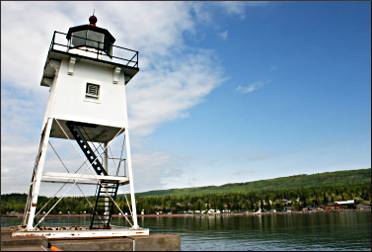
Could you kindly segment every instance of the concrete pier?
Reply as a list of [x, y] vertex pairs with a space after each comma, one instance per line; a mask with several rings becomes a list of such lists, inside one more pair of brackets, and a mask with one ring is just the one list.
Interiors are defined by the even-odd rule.
[[84, 238], [62, 239], [49, 239], [42, 237], [12, 237], [11, 233], [15, 231], [15, 228], [5, 228], [1, 227], [1, 251], [180, 251], [180, 238], [178, 235], [170, 234], [151, 234], [147, 236], [120, 237], [110, 238]]

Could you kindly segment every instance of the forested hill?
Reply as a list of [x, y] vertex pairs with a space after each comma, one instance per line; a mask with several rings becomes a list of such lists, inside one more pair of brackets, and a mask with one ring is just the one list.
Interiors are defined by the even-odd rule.
[[[338, 200], [345, 200], [354, 199], [358, 202], [370, 204], [371, 196], [371, 168], [368, 169], [352, 170], [322, 173], [309, 175], [300, 175], [252, 182], [228, 184], [220, 186], [197, 187], [191, 188], [152, 191], [136, 194], [137, 209], [152, 214], [160, 211], [170, 213], [181, 213], [191, 211], [213, 209], [228, 209], [232, 211], [257, 211], [257, 209], [283, 211], [291, 206], [295, 210], [300, 210], [305, 207], [317, 207]], [[91, 211], [91, 207], [80, 197], [64, 197], [52, 211], [51, 214], [64, 213], [82, 213]], [[14, 193], [1, 195], [0, 213], [22, 213], [27, 199], [27, 194]], [[124, 211], [128, 211], [124, 195], [118, 195], [116, 200], [118, 204]], [[50, 200], [46, 197], [39, 197], [40, 207]], [[59, 200], [55, 196], [48, 205], [53, 205]], [[90, 196], [90, 200], [94, 202], [94, 196]], [[114, 213], [120, 213], [115, 208]]]
[[138, 196], [176, 196], [195, 195], [227, 193], [242, 193], [268, 191], [289, 191], [301, 189], [320, 188], [318, 189], [331, 187], [334, 188], [371, 184], [371, 169], [369, 169], [348, 170], [307, 175], [306, 174], [286, 177], [282, 177], [273, 179], [242, 183], [235, 183], [218, 186], [194, 187], [190, 188], [174, 189], [150, 191], [142, 193], [137, 193]]

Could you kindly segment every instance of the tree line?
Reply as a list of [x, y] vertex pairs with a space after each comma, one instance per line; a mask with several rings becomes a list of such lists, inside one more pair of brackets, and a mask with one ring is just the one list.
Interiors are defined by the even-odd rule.
[[[306, 207], [319, 207], [335, 201], [355, 199], [358, 202], [370, 202], [371, 198], [371, 188], [370, 183], [365, 183], [357, 185], [319, 187], [307, 188], [299, 188], [295, 190], [276, 190], [245, 192], [215, 192], [196, 194], [166, 195], [143, 195], [139, 194], [136, 199], [138, 213], [153, 214], [157, 212], [170, 213], [183, 213], [186, 211], [201, 211], [210, 209], [229, 210], [235, 212], [245, 211], [270, 210], [274, 209], [278, 211], [283, 211], [289, 208], [296, 210], [300, 210]], [[95, 202], [95, 197], [91, 196], [86, 199], [82, 197], [65, 197], [51, 212], [51, 214], [79, 214], [92, 212], [92, 206]], [[0, 214], [23, 213], [27, 197], [27, 194], [7, 194], [1, 196]], [[39, 197], [38, 205], [39, 209], [49, 200], [48, 206], [42, 212], [48, 210], [59, 198]], [[126, 201], [123, 195], [118, 195], [116, 201], [123, 211], [129, 213]], [[112, 209], [115, 214], [120, 212], [116, 209]], [[127, 199], [130, 201], [129, 194]]]

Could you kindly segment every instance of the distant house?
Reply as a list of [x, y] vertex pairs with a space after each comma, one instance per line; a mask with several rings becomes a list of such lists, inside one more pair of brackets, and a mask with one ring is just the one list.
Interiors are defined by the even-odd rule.
[[262, 211], [260, 207], [256, 212], [253, 213], [261, 213]]
[[284, 208], [284, 212], [291, 213], [294, 209], [294, 207], [288, 206]]
[[370, 211], [371, 210], [371, 206], [369, 205], [361, 204], [359, 204], [355, 207], [359, 210], [365, 210]]
[[355, 201], [353, 200], [348, 200], [344, 201], [335, 201], [335, 204], [342, 205], [354, 205], [355, 203]]
[[329, 211], [341, 209], [350, 208], [355, 208], [356, 203], [355, 200], [347, 200], [345, 201], [336, 201], [333, 203], [329, 203], [326, 205], [322, 207], [325, 211]]
[[355, 208], [355, 204], [356, 206], [355, 200], [347, 200], [345, 201], [335, 201], [335, 204], [342, 207], [343, 208]]
[[209, 209], [207, 213], [210, 214], [214, 214], [215, 213], [215, 209]]

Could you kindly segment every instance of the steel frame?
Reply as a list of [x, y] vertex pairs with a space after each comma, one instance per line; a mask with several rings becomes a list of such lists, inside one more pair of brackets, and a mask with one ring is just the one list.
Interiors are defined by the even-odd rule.
[[[125, 235], [148, 235], [149, 231], [138, 226], [134, 190], [129, 137], [128, 130], [120, 129], [114, 138], [122, 131], [124, 135], [123, 149], [125, 145], [127, 160], [128, 177], [114, 176], [84, 175], [75, 173], [86, 163], [86, 159], [81, 166], [73, 173], [70, 172], [62, 161], [58, 155], [58, 157], [64, 166], [68, 173], [47, 173], [43, 175], [43, 172], [52, 122], [55, 120], [61, 128], [67, 139], [71, 140], [61, 126], [56, 118], [48, 118], [42, 131], [39, 147], [35, 162], [30, 190], [25, 210], [23, 225], [24, 228], [13, 234], [14, 236], [33, 235], [40, 235], [54, 237], [70, 237], [74, 236], [81, 237], [121, 236]], [[33, 225], [35, 217], [35, 213], [40, 189], [41, 182], [48, 182], [63, 183], [64, 185], [59, 189], [57, 193], [61, 190], [66, 183], [72, 183], [78, 186], [78, 184], [91, 183], [94, 181], [99, 183], [104, 179], [115, 181], [122, 184], [129, 184], [131, 199], [131, 207], [127, 205], [132, 216], [132, 224], [127, 217], [123, 215], [128, 222], [133, 227], [130, 229], [116, 229], [112, 231], [105, 230], [101, 232], [100, 230], [88, 231], [68, 232], [64, 232], [57, 230], [47, 233], [39, 231], [37, 227], [64, 196], [59, 199], [48, 211], [35, 226]], [[111, 143], [105, 143], [103, 151], [105, 168], [107, 169], [108, 159], [108, 149]], [[123, 213], [114, 199], [110, 198], [121, 213]], [[63, 182], [63, 177], [66, 181]], [[121, 154], [124, 153], [122, 149]]]

